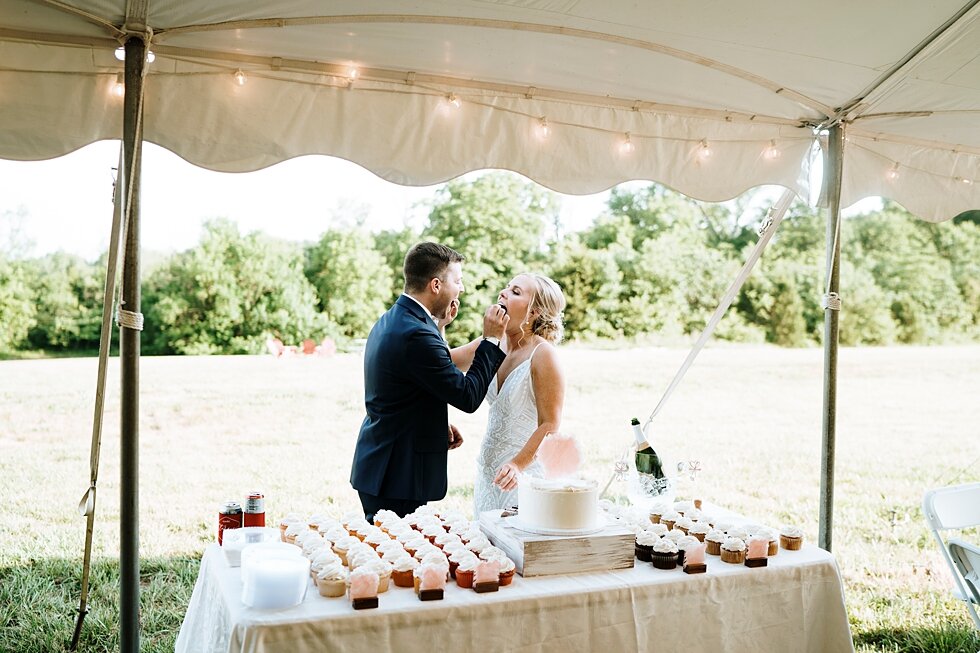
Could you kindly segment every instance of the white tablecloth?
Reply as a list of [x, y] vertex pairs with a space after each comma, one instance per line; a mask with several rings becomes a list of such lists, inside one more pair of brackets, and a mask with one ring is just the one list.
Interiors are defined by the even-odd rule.
[[449, 583], [443, 601], [421, 602], [412, 589], [393, 587], [379, 596], [380, 608], [354, 611], [346, 598], [321, 598], [312, 583], [303, 604], [286, 610], [255, 610], [242, 605], [240, 569], [229, 567], [219, 546], [211, 544], [204, 554], [199, 575], [176, 645], [176, 652], [318, 653], [328, 651], [379, 653], [386, 651], [430, 653], [554, 652], [595, 651], [605, 652], [670, 651], [717, 653], [801, 652], [828, 653], [853, 651], [838, 568], [831, 554], [810, 545], [797, 552], [780, 550], [765, 569], [722, 563], [718, 556], [708, 556], [708, 573], [697, 575], [656, 569], [637, 560], [634, 570], [524, 579], [516, 575], [513, 584], [495, 593], [478, 594]]

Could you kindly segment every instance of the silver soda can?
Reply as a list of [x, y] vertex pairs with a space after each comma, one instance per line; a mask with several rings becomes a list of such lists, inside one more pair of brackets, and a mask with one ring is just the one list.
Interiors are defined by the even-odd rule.
[[252, 491], [248, 496], [245, 503], [244, 514], [244, 526], [249, 527], [265, 527], [265, 498], [263, 493], [256, 491]]

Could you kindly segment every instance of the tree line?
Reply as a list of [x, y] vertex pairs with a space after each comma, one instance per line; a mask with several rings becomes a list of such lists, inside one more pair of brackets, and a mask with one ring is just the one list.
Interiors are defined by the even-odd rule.
[[[512, 174], [490, 172], [475, 179], [450, 181], [436, 195], [423, 228], [369, 232], [360, 225], [329, 228], [315, 243], [287, 242], [258, 232], [241, 234], [234, 223], [220, 218], [206, 224], [201, 241], [191, 249], [144, 263], [142, 310], [146, 319], [142, 350], [148, 354], [259, 353], [272, 335], [288, 343], [330, 337], [342, 342], [366, 337], [374, 321], [401, 292], [401, 259], [412, 244], [422, 239], [437, 240], [465, 255], [463, 307], [449, 334], [453, 343], [479, 335], [483, 310], [511, 278], [525, 269], [553, 276], [567, 294], [566, 337], [576, 340], [652, 337], [663, 341], [698, 334], [755, 243], [761, 211], [746, 210], [745, 199], [725, 204], [700, 203], [656, 184], [637, 189], [613, 189], [606, 210], [585, 230], [564, 234], [555, 195]], [[842, 231], [841, 295], [843, 302], [840, 338], [844, 345], [976, 341], [980, 335], [980, 225], [975, 216], [937, 225], [917, 220], [895, 204], [885, 203], [883, 209], [844, 220]], [[825, 218], [802, 203], [793, 206], [715, 335], [724, 340], [805, 347], [822, 339], [825, 256]], [[0, 350], [88, 351], [98, 347], [106, 255], [93, 263], [63, 252], [27, 259], [0, 248]]]

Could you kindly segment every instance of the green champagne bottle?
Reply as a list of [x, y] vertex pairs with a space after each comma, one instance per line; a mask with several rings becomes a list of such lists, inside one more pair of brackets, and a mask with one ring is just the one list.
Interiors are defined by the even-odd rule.
[[652, 446], [648, 443], [641, 427], [638, 419], [634, 417], [631, 422], [637, 448], [635, 456], [636, 469], [639, 473], [652, 474], [656, 479], [661, 479], [665, 477], [662, 467], [661, 459]]

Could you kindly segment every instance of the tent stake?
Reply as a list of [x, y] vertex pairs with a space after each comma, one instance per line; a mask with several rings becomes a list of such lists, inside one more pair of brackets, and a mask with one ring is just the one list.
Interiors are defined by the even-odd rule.
[[[819, 524], [818, 545], [829, 552], [832, 547], [834, 471], [836, 428], [837, 378], [839, 319], [839, 310], [825, 307], [824, 336], [824, 375]], [[829, 145], [824, 172], [827, 183], [827, 280], [826, 286], [828, 293], [839, 294], [840, 260], [840, 202], [843, 161], [844, 129], [838, 124], [829, 129]]]

